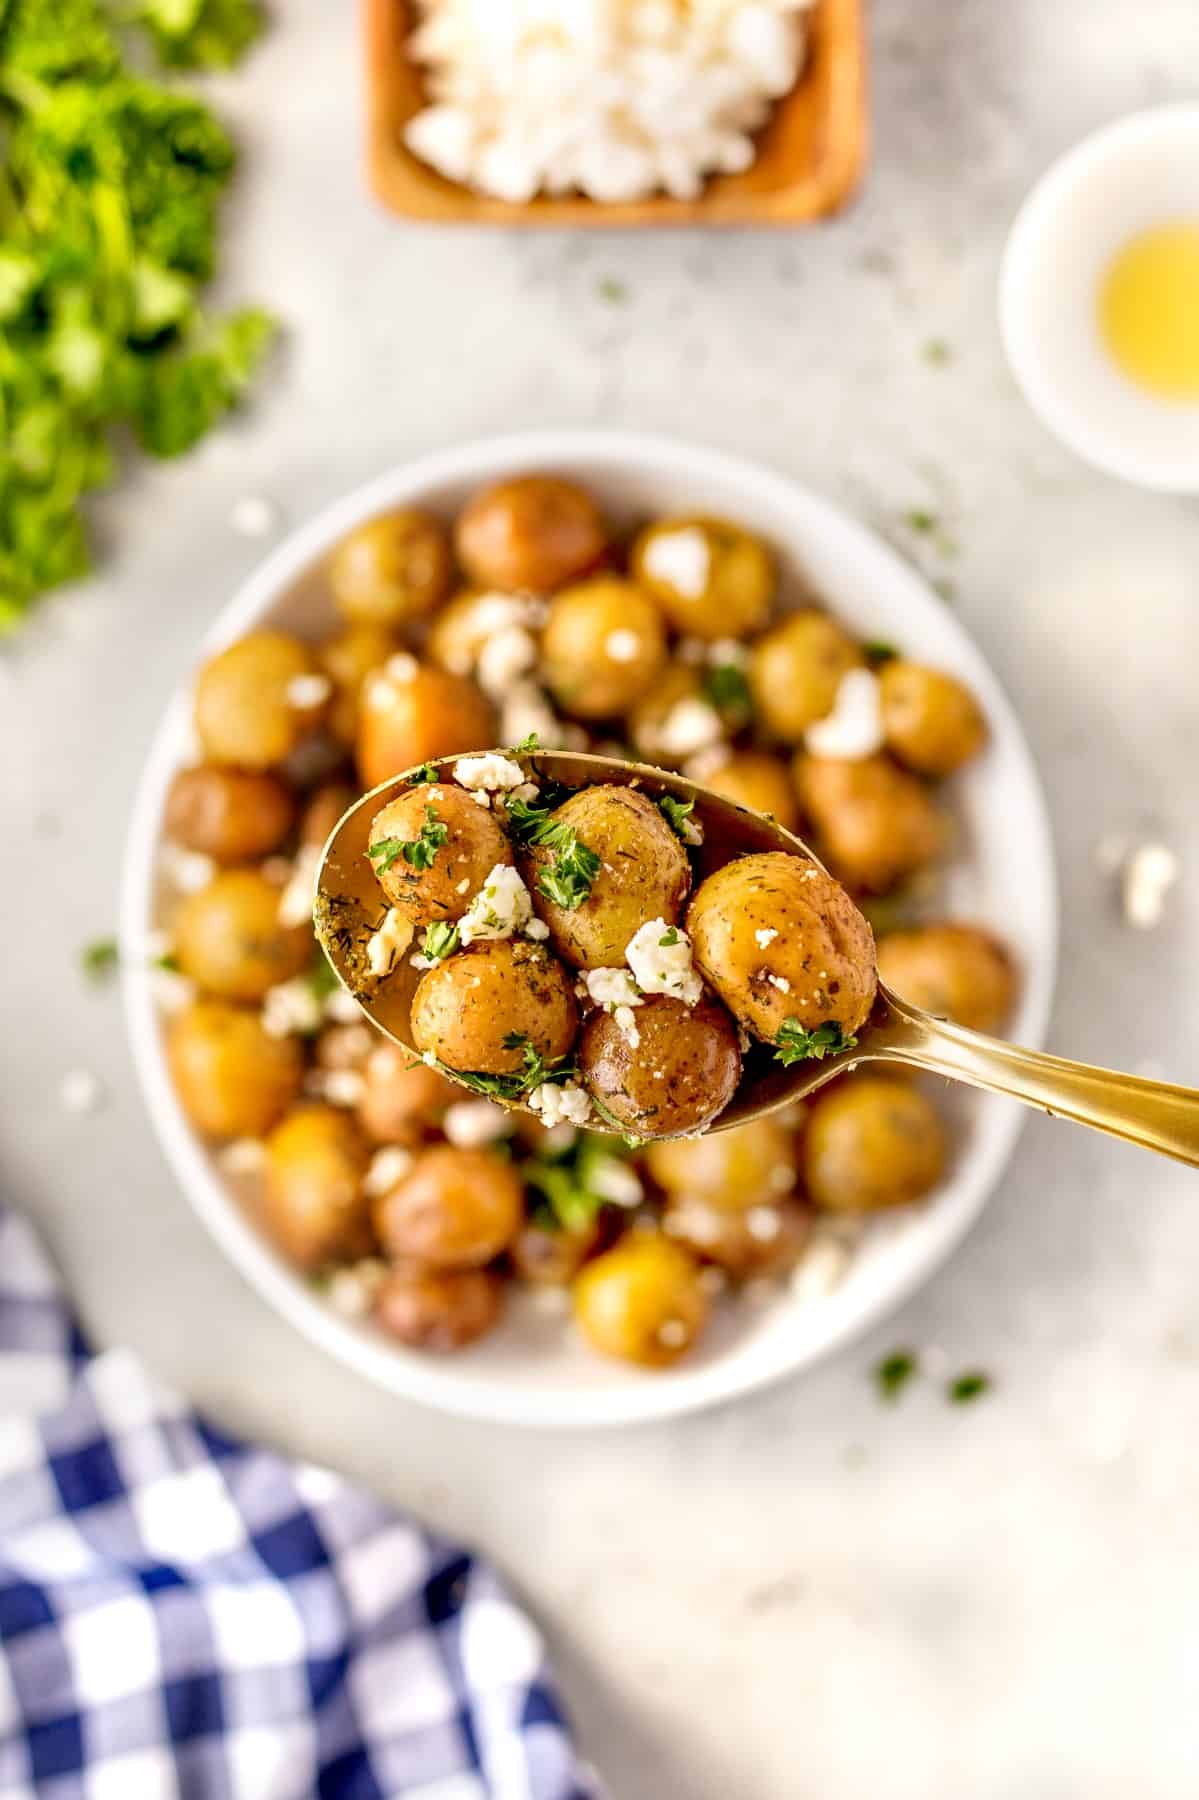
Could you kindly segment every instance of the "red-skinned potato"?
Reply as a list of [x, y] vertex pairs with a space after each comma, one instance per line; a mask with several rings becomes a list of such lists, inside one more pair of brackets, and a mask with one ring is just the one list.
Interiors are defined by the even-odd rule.
[[395, 1266], [382, 1281], [375, 1295], [372, 1314], [383, 1331], [408, 1347], [446, 1354], [465, 1347], [490, 1331], [502, 1315], [506, 1285], [495, 1272], [484, 1269], [433, 1269], [406, 1263]]
[[438, 1145], [419, 1152], [405, 1175], [375, 1205], [375, 1222], [381, 1244], [390, 1256], [440, 1268], [485, 1266], [513, 1242], [523, 1220], [523, 1188], [510, 1163], [489, 1151]]
[[549, 476], [531, 475], [503, 481], [476, 494], [459, 517], [454, 537], [459, 560], [470, 579], [481, 587], [513, 592], [550, 593], [593, 569], [604, 554], [606, 543], [602, 520], [594, 500], [576, 484]]
[[290, 831], [295, 815], [295, 802], [285, 782], [273, 774], [205, 764], [180, 770], [172, 782], [166, 801], [164, 831], [173, 841], [226, 865], [248, 862], [267, 855], [278, 848]]

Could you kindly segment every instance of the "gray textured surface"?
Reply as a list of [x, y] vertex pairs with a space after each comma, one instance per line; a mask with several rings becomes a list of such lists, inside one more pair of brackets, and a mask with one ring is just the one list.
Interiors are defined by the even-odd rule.
[[[1094, 477], [1046, 438], [1011, 387], [995, 335], [992, 294], [1002, 235], [1023, 190], [1057, 150], [1122, 111], [1179, 93], [1199, 63], [1195, 1], [887, 0], [876, 9], [876, 159], [863, 201], [832, 227], [790, 236], [570, 238], [428, 234], [377, 212], [359, 181], [357, 49], [347, 7], [288, 0], [285, 22], [226, 95], [247, 147], [230, 224], [229, 289], [276, 299], [292, 326], [284, 367], [249, 417], [183, 466], [139, 473], [102, 508], [103, 578], [46, 609], [0, 666], [0, 770], [5, 817], [5, 1050], [0, 1122], [3, 1191], [39, 1215], [100, 1341], [128, 1340], [224, 1424], [340, 1466], [497, 1556], [549, 1629], [586, 1745], [622, 1800], [1128, 1800], [1182, 1800], [1199, 1790], [1199, 1298], [1195, 1176], [1037, 1119], [983, 1224], [942, 1276], [872, 1340], [804, 1380], [679, 1426], [593, 1438], [531, 1437], [442, 1420], [372, 1392], [307, 1348], [237, 1281], [172, 1188], [134, 1092], [116, 1000], [81, 990], [75, 948], [112, 927], [123, 824], [146, 741], [197, 637], [257, 554], [227, 523], [237, 496], [267, 493], [293, 522], [392, 459], [484, 430], [548, 422], [628, 423], [694, 435], [790, 469], [887, 529], [911, 506], [942, 512], [962, 547], [951, 568], [961, 611], [1014, 694], [1045, 772], [1064, 878], [1065, 959], [1052, 1041], [1062, 1050], [1199, 1079], [1195, 669], [1199, 664], [1199, 512]], [[1096, 840], [1151, 822], [1191, 863], [1162, 931], [1136, 939], [1121, 925], [1092, 858]], [[898, 1341], [994, 1370], [998, 1392], [971, 1412], [946, 1408], [933, 1384], [882, 1411], [864, 1372]], [[55, 1094], [72, 1065], [101, 1073], [110, 1103], [90, 1119], [65, 1116]], [[931, 369], [920, 352], [931, 337], [952, 345], [951, 366]], [[604, 303], [600, 281], [627, 283], [627, 304]]]

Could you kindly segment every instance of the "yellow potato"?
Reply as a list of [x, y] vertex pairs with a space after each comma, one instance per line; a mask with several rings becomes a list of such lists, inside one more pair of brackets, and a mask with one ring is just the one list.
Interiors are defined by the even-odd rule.
[[882, 755], [852, 761], [801, 754], [795, 762], [795, 779], [803, 811], [814, 825], [819, 849], [835, 875], [853, 889], [872, 894], [881, 894], [939, 858], [946, 844], [946, 821], [922, 783]]
[[175, 842], [224, 864], [252, 861], [276, 851], [291, 829], [296, 807], [287, 785], [274, 774], [205, 764], [181, 770], [173, 780], [165, 803], [164, 833]]
[[399, 655], [367, 678], [363, 690], [356, 751], [358, 771], [364, 786], [369, 789], [425, 761], [494, 748], [498, 727], [493, 708], [473, 682], [438, 669], [420, 666], [415, 658]]
[[947, 776], [969, 760], [983, 747], [987, 733], [986, 722], [974, 697], [960, 681], [938, 670], [898, 659], [885, 664], [879, 676], [883, 727], [888, 750], [916, 773], [932, 777]]
[[372, 819], [369, 837], [370, 861], [387, 900], [417, 924], [461, 918], [495, 866], [513, 864], [510, 841], [491, 810], [478, 807], [467, 790], [450, 782], [415, 785], [384, 806]]
[[311, 1104], [296, 1110], [277, 1127], [268, 1139], [261, 1203], [262, 1216], [269, 1232], [284, 1253], [301, 1268], [316, 1269], [327, 1263], [364, 1256], [373, 1246], [368, 1200], [361, 1185], [369, 1162], [369, 1151], [352, 1118], [338, 1107]]
[[601, 1354], [647, 1367], [667, 1367], [684, 1355], [700, 1336], [707, 1316], [707, 1303], [696, 1262], [678, 1246], [660, 1236], [635, 1233], [584, 1266], [574, 1285], [575, 1319], [585, 1339]]
[[648, 1145], [644, 1153], [646, 1165], [655, 1182], [673, 1196], [695, 1195], [710, 1206], [734, 1212], [776, 1201], [796, 1186], [794, 1133], [768, 1115], [718, 1133]]
[[803, 1169], [808, 1196], [818, 1207], [838, 1212], [864, 1212], [910, 1203], [925, 1196], [940, 1178], [946, 1159], [945, 1133], [934, 1107], [917, 1087], [881, 1077], [859, 1075], [838, 1082], [816, 1097], [808, 1116], [802, 1144]]
[[812, 1217], [810, 1208], [797, 1201], [762, 1202], [746, 1210], [728, 1211], [699, 1195], [681, 1194], [669, 1196], [662, 1217], [663, 1233], [704, 1262], [711, 1262], [736, 1281], [779, 1276], [794, 1267], [810, 1238]]
[[219, 872], [204, 889], [183, 899], [174, 920], [174, 945], [181, 971], [208, 992], [230, 1000], [259, 1001], [268, 989], [302, 972], [314, 952], [311, 925], [285, 926], [279, 920], [280, 889], [255, 870], [241, 869]]
[[173, 1016], [167, 1030], [167, 1061], [179, 1100], [190, 1122], [204, 1135], [215, 1139], [258, 1138], [273, 1127], [298, 1094], [303, 1074], [303, 1052], [296, 1038], [276, 1038], [267, 1034], [257, 1013], [222, 1001], [200, 1000]]
[[760, 628], [767, 619], [778, 583], [771, 553], [761, 540], [728, 520], [702, 516], [682, 516], [659, 521], [641, 533], [634, 546], [631, 565], [636, 580], [651, 594], [677, 632], [711, 641], [742, 636]]
[[195, 726], [207, 760], [259, 770], [280, 765], [322, 721], [329, 701], [314, 679], [321, 674], [309, 648], [298, 639], [281, 632], [264, 630], [249, 634], [212, 657], [201, 669], [195, 686]]
[[455, 530], [455, 544], [460, 563], [470, 579], [485, 588], [546, 595], [589, 572], [600, 561], [607, 546], [600, 511], [587, 493], [576, 484], [553, 477], [532, 475], [503, 481], [476, 494], [460, 515]]
[[397, 636], [381, 626], [372, 624], [351, 624], [316, 647], [318, 662], [335, 686], [328, 717], [329, 728], [340, 744], [352, 749], [356, 741], [362, 692], [367, 676], [387, 662], [400, 648]]
[[776, 757], [763, 752], [743, 751], [734, 754], [730, 759], [704, 778], [704, 785], [733, 803], [772, 817], [786, 830], [797, 831], [799, 820], [798, 803], [786, 764]]
[[633, 1046], [614, 1016], [597, 1010], [586, 1023], [579, 1044], [578, 1061], [586, 1086], [609, 1120], [639, 1138], [659, 1138], [703, 1130], [726, 1107], [738, 1084], [741, 1064], [736, 1029], [724, 1007], [707, 997], [693, 1007], [666, 995], [654, 995], [634, 1010], [634, 1028], [640, 1042]]
[[369, 519], [349, 533], [336, 548], [329, 563], [329, 578], [335, 601], [345, 617], [355, 623], [394, 628], [424, 617], [438, 605], [450, 588], [452, 566], [448, 537], [441, 523], [417, 509], [402, 509]]
[[438, 1071], [417, 1060], [396, 1044], [382, 1041], [371, 1050], [362, 1066], [363, 1090], [356, 1109], [359, 1123], [374, 1143], [412, 1145], [424, 1134], [439, 1129], [447, 1108], [461, 1097], [460, 1092]]
[[831, 713], [843, 674], [864, 662], [860, 648], [833, 619], [815, 610], [802, 610], [783, 619], [752, 646], [748, 678], [757, 720], [765, 731], [787, 744], [800, 745], [808, 727]]
[[578, 1017], [572, 982], [565, 969], [542, 945], [521, 938], [480, 943], [453, 955], [423, 976], [411, 1004], [412, 1041], [420, 1052], [431, 1052], [450, 1070], [501, 1075], [519, 1074], [525, 1066], [524, 1048], [530, 1046], [549, 1063], [563, 1058], [575, 1040]]
[[389, 1256], [438, 1268], [471, 1267], [489, 1263], [512, 1243], [523, 1220], [523, 1186], [509, 1163], [491, 1151], [440, 1145], [420, 1151], [408, 1172], [375, 1205], [375, 1220], [380, 1241]]
[[975, 1030], [993, 1032], [1001, 1026], [1012, 1008], [1016, 984], [1015, 970], [1007, 949], [989, 932], [979, 927], [948, 922], [921, 926], [891, 934], [879, 941], [878, 960], [880, 977], [899, 994], [929, 1012]]
[[560, 707], [574, 717], [591, 720], [613, 717], [628, 710], [652, 685], [665, 657], [665, 641], [660, 616], [652, 601], [634, 584], [606, 574], [560, 591], [552, 601], [542, 643], [542, 676]]

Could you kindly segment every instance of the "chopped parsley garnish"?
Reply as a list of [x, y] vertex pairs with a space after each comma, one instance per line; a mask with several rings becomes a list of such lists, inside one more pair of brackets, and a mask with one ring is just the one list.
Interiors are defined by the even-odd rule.
[[459, 948], [460, 936], [458, 924], [447, 921], [436, 921], [425, 928], [422, 941], [422, 952], [426, 958], [438, 961], [443, 960]]
[[590, 1096], [594, 1110], [615, 1133], [622, 1138], [625, 1145], [632, 1151], [642, 1147], [646, 1140], [628, 1131], [625, 1123], [619, 1119], [605, 1106], [596, 1093], [592, 1089]]
[[96, 939], [83, 947], [80, 953], [81, 968], [89, 982], [99, 986], [107, 981], [117, 970], [119, 963], [119, 950], [116, 938]]
[[506, 753], [510, 756], [515, 756], [527, 754], [531, 754], [541, 748], [537, 731], [532, 731], [520, 743], [510, 748]]
[[659, 947], [672, 947], [678, 944], [679, 940], [679, 933], [677, 928], [672, 926], [667, 931], [658, 941]]
[[658, 802], [659, 808], [675, 833], [686, 843], [692, 841], [688, 829], [687, 822], [695, 807], [695, 801], [683, 802], [669, 795], [663, 795]]
[[624, 282], [614, 277], [603, 277], [598, 281], [596, 290], [599, 297], [608, 304], [617, 305], [625, 303], [629, 296], [629, 290]]
[[316, 999], [322, 1001], [338, 989], [339, 981], [336, 971], [323, 949], [318, 949], [308, 974], [309, 985]]
[[893, 645], [883, 641], [867, 641], [862, 647], [867, 660], [872, 666], [877, 667], [898, 658], [899, 653]]
[[567, 910], [575, 910], [586, 900], [601, 867], [601, 858], [584, 845], [570, 825], [551, 816], [558, 802], [555, 796], [553, 804], [531, 803], [511, 797], [504, 804], [511, 835], [523, 846], [545, 846], [554, 852], [553, 861], [538, 872], [536, 886], [543, 897]]
[[510, 1032], [502, 1040], [504, 1048], [522, 1050], [524, 1067], [519, 1071], [505, 1076], [475, 1071], [458, 1071], [441, 1062], [436, 1065], [447, 1077], [473, 1092], [503, 1101], [513, 1101], [544, 1084], [561, 1085], [578, 1075], [576, 1065], [561, 1059], [549, 1064], [524, 1033]]
[[939, 367], [947, 365], [952, 359], [952, 349], [946, 340], [939, 338], [927, 340], [922, 351], [924, 361], [932, 366]]
[[752, 708], [751, 694], [745, 674], [741, 667], [733, 663], [716, 665], [708, 670], [704, 679], [704, 695], [719, 712], [748, 716]]
[[182, 971], [177, 955], [172, 952], [168, 952], [154, 959], [151, 966], [157, 970], [170, 974], [178, 974]]
[[408, 776], [407, 779], [411, 785], [434, 783], [440, 781], [440, 774], [435, 764], [431, 762], [426, 762]]
[[873, 1378], [880, 1397], [890, 1403], [894, 1403], [908, 1384], [919, 1373], [918, 1360], [913, 1352], [901, 1350], [892, 1353], [880, 1361], [873, 1370]]
[[795, 1018], [787, 1018], [781, 1027], [775, 1042], [775, 1057], [786, 1067], [805, 1060], [822, 1060], [827, 1055], [856, 1048], [857, 1036], [845, 1036], [838, 1021], [826, 1021], [810, 1031], [802, 1027]]
[[903, 522], [914, 532], [925, 535], [930, 534], [938, 528], [938, 521], [935, 514], [925, 509], [914, 508], [903, 514]]
[[974, 1370], [963, 1372], [950, 1381], [946, 1390], [949, 1403], [957, 1405], [970, 1404], [988, 1392], [992, 1385], [991, 1379], [985, 1372]]
[[393, 837], [383, 838], [369, 848], [368, 853], [378, 875], [385, 873], [401, 858], [415, 870], [424, 870], [431, 867], [438, 851], [448, 839], [448, 827], [439, 821], [435, 808], [428, 804], [425, 809], [425, 821], [417, 837], [410, 841]]
[[602, 1209], [610, 1203], [610, 1182], [604, 1179], [617, 1174], [623, 1163], [623, 1155], [605, 1137], [582, 1133], [567, 1151], [556, 1156], [542, 1155], [531, 1158], [522, 1165], [520, 1172], [527, 1186], [543, 1198], [545, 1204], [537, 1209], [537, 1221], [548, 1229], [582, 1234], [590, 1230]]

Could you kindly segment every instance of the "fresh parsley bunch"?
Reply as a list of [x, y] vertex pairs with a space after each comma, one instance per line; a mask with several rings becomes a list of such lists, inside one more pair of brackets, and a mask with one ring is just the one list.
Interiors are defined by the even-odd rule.
[[200, 308], [200, 291], [214, 270], [218, 203], [234, 167], [234, 149], [221, 124], [200, 100], [136, 74], [125, 56], [131, 35], [148, 35], [162, 60], [174, 67], [220, 67], [235, 61], [261, 28], [258, 0], [146, 0], [131, 7], [99, 0], [0, 0], [0, 632], [15, 628], [40, 592], [87, 572], [91, 558], [79, 503], [111, 478], [117, 434], [128, 429], [147, 452], [166, 458], [188, 449], [240, 399], [274, 332], [270, 316], [256, 307], [209, 319]]

